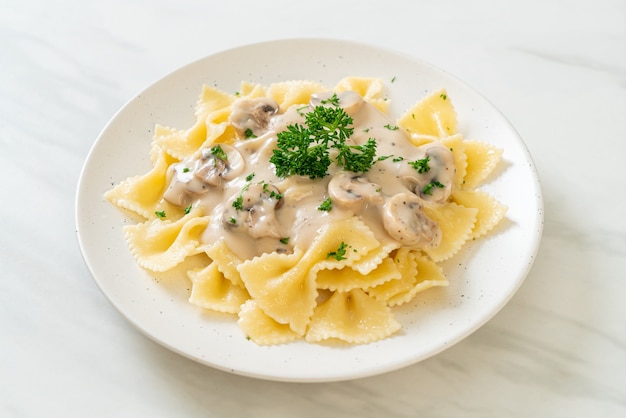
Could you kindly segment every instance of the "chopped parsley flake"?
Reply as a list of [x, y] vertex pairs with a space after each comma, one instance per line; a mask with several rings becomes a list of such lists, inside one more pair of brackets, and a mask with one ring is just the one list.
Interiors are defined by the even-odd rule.
[[317, 209], [321, 211], [331, 211], [332, 209], [332, 201], [330, 197], [326, 199], [323, 202]]
[[348, 245], [344, 242], [342, 241], [336, 251], [332, 251], [328, 253], [327, 254], [326, 258], [335, 258], [338, 262], [347, 258], [345, 256]]
[[216, 145], [210, 149], [211, 153], [217, 158], [223, 161], [227, 161], [228, 158], [227, 155], [220, 145]]
[[189, 172], [190, 170], [190, 168], [186, 167], [184, 167], [182, 171], [185, 173]]
[[389, 124], [383, 126], [386, 127], [384, 128], [391, 130], [397, 130], [399, 129], [398, 126]]
[[247, 183], [242, 189], [238, 197], [233, 201], [232, 206], [234, 208], [237, 210], [243, 210], [243, 193], [247, 191], [250, 186], [250, 183]]
[[237, 210], [243, 210], [243, 197], [241, 193], [233, 202], [231, 206]]
[[269, 194], [270, 198], [276, 198], [274, 199], [279, 200], [283, 198], [283, 194], [281, 193], [276, 193], [276, 192], [272, 190]]
[[189, 214], [192, 208], [192, 205], [191, 204], [185, 208], [184, 211], [185, 214]]
[[445, 94], [441, 94], [440, 97], [444, 100], [448, 99], [447, 98], [447, 95]]
[[163, 211], [156, 211], [154, 212], [157, 217], [161, 218], [165, 218], [166, 216], [166, 215], [165, 211], [161, 210]]
[[396, 157], [392, 159], [392, 162], [399, 162], [404, 160], [405, 159], [401, 156], [397, 157]]
[[334, 105], [332, 106], [338, 107], [339, 105], [339, 99], [335, 92], [329, 99], [321, 100], [320, 103], [324, 105], [329, 104]]
[[250, 174], [246, 177], [246, 181], [248, 181], [248, 182], [252, 180], [254, 178], [255, 174], [254, 172]]
[[280, 241], [283, 244], [288, 244], [290, 238], [288, 237], [283, 237], [285, 238], [281, 238]]
[[430, 156], [425, 156], [427, 157], [411, 162], [407, 163], [410, 165], [418, 171], [419, 174], [424, 173], [429, 171], [430, 170], [430, 166], [428, 164], [430, 160]]
[[257, 137], [252, 130], [253, 129], [247, 128], [244, 133], [245, 138], [247, 139], [251, 138], [255, 138]]
[[232, 224], [236, 224], [237, 222], [237, 221], [234, 217], [230, 217], [229, 222]]
[[423, 193], [428, 195], [432, 195], [432, 189], [433, 187], [444, 188], [445, 186], [441, 183], [437, 181], [432, 181], [424, 187], [422, 191]]

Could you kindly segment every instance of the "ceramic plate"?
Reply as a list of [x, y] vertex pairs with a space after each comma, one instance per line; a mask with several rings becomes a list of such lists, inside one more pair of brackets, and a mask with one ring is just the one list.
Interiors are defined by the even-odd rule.
[[[76, 219], [79, 244], [88, 267], [101, 290], [119, 312], [144, 333], [167, 348], [206, 365], [241, 375], [272, 380], [309, 382], [353, 379], [395, 370], [426, 359], [462, 340], [486, 322], [502, 308], [519, 287], [531, 266], [541, 238], [543, 215], [539, 182], [531, 157], [520, 137], [499, 111], [477, 92], [442, 70], [405, 55], [365, 45], [333, 40], [284, 40], [246, 46], [218, 53], [188, 65], [163, 78], [129, 101], [111, 120], [97, 139], [84, 165], [77, 192]], [[193, 108], [203, 83], [231, 92], [237, 91], [242, 80], [263, 83], [295, 79], [315, 80], [331, 86], [347, 75], [379, 77], [386, 81], [391, 101], [390, 114], [396, 117], [426, 94], [445, 87], [457, 110], [460, 131], [467, 138], [480, 139], [504, 149], [503, 162], [491, 180], [483, 188], [509, 207], [506, 218], [494, 233], [469, 245], [453, 259], [443, 264], [451, 286], [427, 290], [407, 305], [393, 309], [404, 329], [390, 338], [366, 345], [346, 346], [315, 345], [303, 342], [261, 347], [246, 339], [232, 316], [203, 312], [187, 302], [191, 286], [184, 274], [150, 274], [137, 266], [124, 241], [122, 226], [135, 221], [102, 198], [104, 192], [126, 177], [147, 172], [151, 167], [148, 152], [155, 123], [183, 129], [193, 125]]]

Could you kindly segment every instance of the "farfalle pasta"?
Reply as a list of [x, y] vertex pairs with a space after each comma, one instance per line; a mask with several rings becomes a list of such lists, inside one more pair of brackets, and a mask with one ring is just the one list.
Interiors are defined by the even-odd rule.
[[409, 302], [426, 289], [449, 285], [439, 262], [451, 258], [468, 242], [490, 233], [506, 214], [506, 206], [479, 188], [500, 162], [503, 151], [488, 143], [463, 138], [451, 98], [444, 89], [424, 97], [394, 121], [387, 113], [389, 102], [382, 79], [349, 76], [330, 88], [313, 81], [286, 81], [265, 85], [243, 82], [238, 92], [230, 93], [204, 85], [194, 111], [195, 123], [185, 129], [157, 125], [150, 150], [153, 167], [149, 172], [122, 181], [104, 195], [111, 203], [142, 216], [145, 221], [124, 227], [126, 242], [139, 265], [155, 273], [186, 265], [188, 258], [205, 253], [207, 264], [186, 269], [191, 285], [189, 302], [203, 309], [234, 315], [246, 338], [260, 345], [284, 344], [296, 341], [315, 343], [339, 341], [349, 344], [363, 344], [391, 337], [401, 329], [392, 308]]

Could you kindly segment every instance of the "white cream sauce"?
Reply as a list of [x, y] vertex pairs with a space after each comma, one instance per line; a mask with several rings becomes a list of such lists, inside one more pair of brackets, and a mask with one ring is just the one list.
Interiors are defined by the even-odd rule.
[[[449, 198], [455, 169], [451, 151], [437, 142], [416, 148], [387, 116], [352, 91], [339, 94], [339, 104], [353, 119], [354, 132], [348, 141], [357, 145], [366, 143], [370, 137], [377, 141], [377, 157], [387, 157], [376, 162], [367, 173], [347, 172], [332, 163], [326, 177], [314, 180], [296, 175], [283, 179], [276, 177], [274, 165], [269, 162], [277, 143], [277, 134], [292, 124], [304, 124], [303, 112], [310, 111], [331, 95], [314, 97], [307, 109], [291, 108], [282, 114], [277, 113], [278, 106], [270, 99], [254, 100], [241, 99], [234, 104], [231, 121], [242, 137], [232, 145], [220, 145], [227, 158], [219, 159], [220, 152], [204, 148], [188, 159], [173, 166], [169, 175], [171, 179], [163, 198], [179, 207], [201, 206], [212, 218], [202, 237], [204, 243], [224, 239], [229, 248], [244, 260], [268, 252], [292, 252], [294, 247], [308, 248], [324, 224], [354, 215], [359, 215], [380, 240], [396, 240], [400, 245], [437, 246], [442, 238], [438, 226], [423, 213], [423, 204], [441, 204]], [[408, 162], [427, 159], [427, 171], [421, 173]], [[323, 212], [317, 208], [330, 196], [333, 210]]]

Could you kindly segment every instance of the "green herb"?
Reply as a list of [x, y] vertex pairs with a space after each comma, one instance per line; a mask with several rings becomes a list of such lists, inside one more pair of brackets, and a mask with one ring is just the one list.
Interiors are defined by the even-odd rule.
[[231, 206], [237, 210], [243, 210], [243, 197], [241, 193], [233, 202]]
[[430, 160], [430, 156], [425, 156], [427, 157], [411, 162], [407, 163], [410, 165], [418, 171], [418, 173], [424, 173], [429, 171], [430, 170], [430, 166], [428, 164]]
[[276, 192], [272, 190], [269, 194], [270, 199], [271, 198], [276, 198], [274, 199], [278, 200], [282, 199], [284, 195], [281, 193], [276, 193]]
[[390, 130], [397, 130], [399, 129], [398, 126], [389, 124], [385, 125], [384, 126], [384, 127]]
[[391, 83], [394, 83], [396, 80], [396, 76], [393, 76], [391, 80]]
[[185, 208], [184, 211], [185, 214], [189, 214], [192, 208], [192, 204], [191, 204]]
[[246, 139], [252, 138], [256, 138], [257, 137], [252, 130], [253, 129], [247, 128], [245, 131], [244, 135]]
[[243, 210], [243, 193], [245, 193], [248, 189], [250, 187], [250, 183], [246, 183], [246, 184], [242, 189], [238, 197], [233, 201], [232, 206], [234, 208], [237, 210]]
[[285, 238], [281, 238], [280, 241], [280, 242], [284, 244], [288, 244], [290, 238], [288, 237], [283, 237]]
[[340, 261], [346, 259], [345, 254], [346, 254], [346, 250], [349, 246], [344, 242], [342, 241], [339, 246], [337, 250], [327, 253], [326, 259], [327, 258], [334, 258], [338, 261]]
[[424, 187], [422, 191], [423, 193], [428, 195], [432, 195], [432, 189], [433, 187], [444, 188], [445, 186], [441, 183], [437, 181], [432, 181]]
[[332, 210], [332, 201], [330, 197], [323, 201], [323, 202], [317, 209], [321, 211], [327, 211], [327, 212]]
[[250, 181], [254, 178], [255, 174], [254, 172], [250, 174], [244, 179], [249, 182]]
[[229, 222], [232, 224], [236, 224], [237, 222], [237, 221], [234, 217], [230, 217]]
[[190, 170], [190, 168], [186, 167], [184, 167], [182, 171], [185, 173], [189, 172]]
[[329, 99], [321, 100], [320, 103], [324, 105], [329, 104], [334, 105], [332, 106], [338, 107], [339, 105], [339, 99], [335, 92]]
[[440, 97], [444, 100], [448, 99], [447, 98], [446, 94], [441, 94]]
[[391, 160], [394, 162], [399, 162], [404, 160], [405, 159], [401, 156], [397, 157], [396, 157]]
[[216, 145], [210, 149], [211, 153], [217, 158], [223, 161], [227, 161], [228, 158], [227, 155], [220, 145]]
[[330, 149], [338, 149], [337, 164], [350, 171], [361, 172], [367, 171], [374, 162], [376, 147], [376, 141], [372, 138], [362, 145], [349, 145], [345, 142], [353, 133], [353, 120], [342, 108], [338, 107], [339, 101], [335, 93], [330, 99], [322, 100], [322, 104], [329, 104], [333, 106], [317, 106], [305, 115], [305, 125], [297, 124], [288, 125], [287, 130], [277, 133], [277, 149], [273, 150], [273, 154], [269, 161], [275, 165], [277, 176], [284, 178], [293, 175], [307, 176], [312, 179], [325, 177], [331, 163]]
[[348, 145], [344, 143], [338, 146], [339, 152], [336, 158], [338, 164], [346, 169], [346, 170], [354, 172], [365, 172], [369, 170], [373, 163], [376, 152], [376, 142], [374, 138], [369, 138], [365, 144], [359, 145]]
[[156, 211], [154, 212], [157, 217], [161, 218], [165, 218], [166, 216], [166, 215], [165, 211], [161, 210], [163, 211]]

